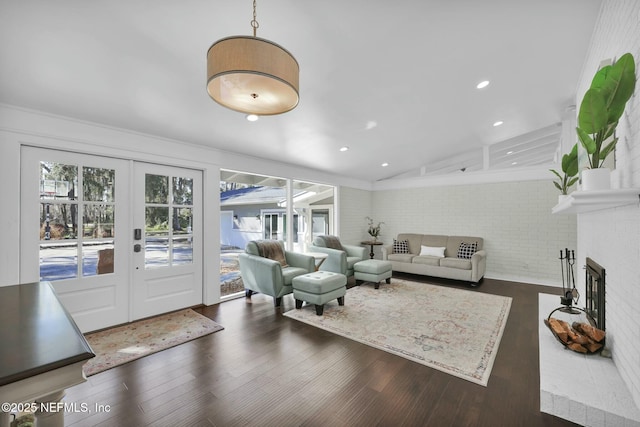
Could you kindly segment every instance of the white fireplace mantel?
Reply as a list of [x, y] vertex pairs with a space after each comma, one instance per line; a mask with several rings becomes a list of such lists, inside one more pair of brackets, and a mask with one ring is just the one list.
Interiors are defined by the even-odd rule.
[[588, 191], [575, 191], [569, 195], [555, 206], [551, 209], [553, 214], [571, 214], [589, 212], [640, 203], [640, 189], [636, 188], [629, 188], [627, 189], [619, 189]]

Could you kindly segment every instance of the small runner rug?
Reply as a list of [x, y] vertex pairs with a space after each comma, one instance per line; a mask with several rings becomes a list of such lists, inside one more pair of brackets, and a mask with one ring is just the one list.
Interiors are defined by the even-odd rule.
[[85, 375], [90, 376], [117, 366], [189, 341], [224, 329], [223, 327], [210, 319], [190, 309], [183, 310], [139, 321], [94, 333], [87, 334], [85, 338], [92, 348], [96, 356], [88, 361], [84, 366]]
[[511, 306], [511, 298], [472, 291], [395, 279], [389, 284], [382, 283], [377, 291], [370, 283], [348, 289], [345, 298], [345, 306], [339, 306], [336, 299], [325, 305], [323, 316], [317, 316], [313, 304], [306, 304], [300, 309], [294, 309], [284, 314], [289, 317], [371, 346], [397, 355], [480, 385], [486, 386], [490, 375]]

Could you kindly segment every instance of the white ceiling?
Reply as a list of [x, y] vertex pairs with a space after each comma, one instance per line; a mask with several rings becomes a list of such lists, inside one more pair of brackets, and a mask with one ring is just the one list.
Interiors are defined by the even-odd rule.
[[[300, 105], [289, 113], [248, 122], [242, 114], [224, 109], [208, 97], [206, 90], [206, 51], [213, 42], [226, 36], [251, 34], [252, 0], [4, 0], [0, 5], [0, 102], [86, 120], [187, 142], [284, 162], [369, 181], [441, 169], [445, 163], [463, 168], [466, 157], [470, 165], [485, 146], [513, 142], [520, 146], [528, 137], [557, 126], [566, 108], [575, 102], [576, 86], [600, 6], [601, 0], [334, 0], [312, 1], [290, 0], [257, 0], [258, 36], [276, 42], [294, 54], [300, 65]], [[492, 83], [482, 91], [475, 88], [477, 83], [486, 79]], [[535, 151], [536, 143], [528, 142], [526, 148]], [[492, 127], [497, 120], [505, 121], [501, 127]], [[548, 136], [539, 146], [549, 146]], [[338, 152], [345, 145], [351, 150]]]

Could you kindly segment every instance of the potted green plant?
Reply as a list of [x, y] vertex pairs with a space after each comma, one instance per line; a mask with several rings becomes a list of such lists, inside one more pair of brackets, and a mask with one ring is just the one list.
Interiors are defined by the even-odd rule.
[[366, 218], [368, 221], [368, 231], [367, 229], [368, 234], [372, 237], [373, 241], [376, 242], [380, 233], [381, 229], [381, 225], [385, 224], [383, 223], [385, 222], [380, 222], [379, 221], [377, 225], [374, 225], [374, 220], [371, 218], [367, 216]]
[[576, 183], [579, 178], [578, 176], [578, 152], [577, 154], [578, 147], [575, 143], [571, 151], [563, 156], [561, 162], [562, 174], [553, 169], [549, 170], [557, 176], [558, 180], [554, 181], [554, 185], [561, 192], [561, 196], [566, 196], [568, 193], [568, 189]]
[[[625, 53], [612, 65], [608, 65], [598, 70], [583, 98], [578, 115], [577, 136], [588, 155], [589, 165], [589, 170], [595, 170], [601, 168], [606, 157], [614, 151], [618, 139], [615, 134], [616, 129], [627, 102], [634, 92], [636, 82], [634, 57], [629, 53]], [[595, 189], [601, 189], [602, 184], [596, 184], [596, 188], [592, 188], [589, 181], [585, 183], [586, 177], [583, 173], [582, 190]], [[608, 173], [606, 174], [606, 187], [609, 183]]]

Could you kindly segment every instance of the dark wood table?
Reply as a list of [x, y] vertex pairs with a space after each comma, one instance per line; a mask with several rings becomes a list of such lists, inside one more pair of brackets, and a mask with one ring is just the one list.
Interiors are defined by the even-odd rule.
[[[36, 416], [41, 418], [44, 426], [64, 426], [64, 411], [44, 412], [48, 404], [54, 407], [64, 396], [64, 389], [86, 381], [82, 367], [87, 360], [95, 356], [92, 350], [70, 315], [62, 305], [49, 282], [38, 282], [11, 286], [0, 287], [0, 403], [19, 404], [35, 401], [33, 408], [37, 408]], [[8, 427], [11, 412], [16, 408], [3, 407], [0, 411], [0, 427]]]
[[374, 246], [383, 245], [383, 243], [378, 241], [362, 241], [361, 244], [370, 246], [370, 258], [373, 259], [374, 257]]

